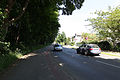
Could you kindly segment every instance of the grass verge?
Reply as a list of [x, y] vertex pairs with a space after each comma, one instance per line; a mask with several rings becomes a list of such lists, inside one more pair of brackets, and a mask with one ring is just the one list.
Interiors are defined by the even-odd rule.
[[104, 52], [101, 52], [101, 54], [110, 55], [111, 56], [120, 57], [119, 55], [112, 54]]
[[15, 53], [11, 52], [8, 54], [0, 55], [0, 71], [4, 70], [6, 68], [11, 64], [15, 62], [16, 60], [22, 56], [24, 56], [20, 53]]
[[7, 67], [14, 63], [17, 59], [21, 59], [19, 58], [35, 50], [45, 47], [45, 45], [43, 46], [44, 45], [40, 45], [36, 47], [32, 47], [31, 49], [28, 49], [24, 51], [23, 50], [21, 54], [21, 51], [9, 52], [11, 53], [0, 55], [0, 72], [4, 71]]

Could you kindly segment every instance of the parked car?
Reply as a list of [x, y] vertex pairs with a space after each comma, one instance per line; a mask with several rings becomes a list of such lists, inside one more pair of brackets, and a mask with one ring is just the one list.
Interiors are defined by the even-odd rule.
[[54, 45], [54, 50], [57, 51], [62, 51], [63, 47], [61, 46], [63, 45], [57, 44]]
[[92, 55], [91, 54], [99, 55], [101, 53], [101, 49], [98, 45], [94, 44], [82, 44], [79, 48], [75, 49], [77, 50], [77, 54]]

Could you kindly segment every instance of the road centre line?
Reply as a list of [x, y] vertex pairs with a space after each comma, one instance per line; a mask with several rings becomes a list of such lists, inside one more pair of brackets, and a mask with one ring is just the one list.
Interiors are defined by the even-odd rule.
[[107, 63], [97, 60], [95, 61], [109, 66], [111, 66], [117, 68], [119, 68], [120, 70], [120, 66], [118, 66], [111, 64]]

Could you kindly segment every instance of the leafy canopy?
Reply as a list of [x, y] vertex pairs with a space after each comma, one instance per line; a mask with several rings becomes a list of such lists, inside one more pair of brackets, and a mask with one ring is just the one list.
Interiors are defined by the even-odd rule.
[[60, 25], [58, 21], [59, 20], [58, 18], [59, 14], [58, 11], [61, 10], [62, 10], [63, 13], [61, 14], [67, 15], [71, 15], [74, 10], [76, 9], [80, 9], [84, 0], [1, 0], [0, 3], [0, 41], [5, 42], [10, 42], [10, 46], [12, 50], [15, 50], [17, 48], [24, 48], [24, 49], [40, 45], [44, 45], [52, 43], [55, 39], [57, 35]]
[[117, 8], [113, 8], [109, 7], [109, 10], [105, 12], [106, 11], [97, 11], [93, 14], [96, 14], [98, 16], [95, 18], [90, 18], [87, 20], [91, 22], [91, 24], [89, 25], [93, 26], [93, 27], [99, 35], [99, 36], [104, 38], [105, 39], [109, 41], [109, 40], [115, 43], [119, 41], [120, 41], [120, 6], [115, 7]]

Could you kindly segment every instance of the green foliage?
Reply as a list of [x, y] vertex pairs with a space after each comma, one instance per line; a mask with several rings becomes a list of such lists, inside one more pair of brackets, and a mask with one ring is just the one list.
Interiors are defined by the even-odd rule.
[[6, 55], [1, 55], [0, 58], [0, 71], [6, 68], [7, 67], [17, 59], [16, 55], [14, 54], [4, 54]]
[[[56, 3], [55, 3], [57, 5], [57, 7], [59, 10], [62, 10], [62, 13], [63, 15], [71, 15], [73, 11], [74, 11], [75, 9], [80, 9], [82, 5], [82, 3], [84, 2], [84, 0], [54, 0], [54, 1], [52, 0], [53, 2], [55, 1]], [[51, 0], [50, 0], [51, 1]]]
[[109, 7], [109, 11], [103, 12], [105, 11], [97, 11], [94, 13], [98, 16], [95, 18], [91, 18], [87, 20], [91, 22], [91, 24], [89, 25], [93, 26], [93, 27], [98, 33], [100, 38], [101, 36], [103, 40], [112, 41], [114, 46], [116, 43], [116, 42], [120, 41], [120, 34], [119, 36], [120, 32], [119, 34], [120, 30], [120, 22], [119, 24], [120, 18], [120, 6], [117, 7], [112, 9], [110, 8]]
[[63, 31], [62, 33], [58, 33], [58, 35], [55, 41], [57, 43], [67, 44], [66, 43], [66, 35]]
[[[80, 9], [84, 0], [16, 0], [18, 1], [14, 0], [1, 0], [0, 5], [0, 27], [1, 25], [0, 30], [0, 40], [3, 41], [4, 41], [9, 30], [8, 31], [8, 27], [12, 24], [14, 24], [16, 26], [15, 24], [21, 24], [20, 27], [22, 27], [26, 25], [27, 27], [31, 28], [30, 31], [31, 29], [32, 31], [31, 25], [33, 28], [33, 26], [35, 27], [39, 25], [40, 27], [41, 23], [43, 27], [44, 24], [49, 27], [50, 26], [51, 26], [50, 30], [52, 28], [55, 28], [55, 29], [51, 34], [50, 32], [52, 31], [47, 31], [48, 34], [49, 32], [51, 37], [52, 36], [56, 37], [57, 33], [56, 29], [57, 28], [57, 31], [59, 26], [60, 26], [57, 19], [58, 18], [58, 10], [62, 10], [62, 11], [64, 15], [68, 15], [72, 14], [72, 12], [76, 9]], [[48, 42], [52, 42], [53, 41], [53, 37], [52, 39]], [[47, 36], [46, 37], [44, 36], [43, 38], [46, 38]], [[42, 34], [43, 36], [43, 33], [39, 33]], [[49, 29], [50, 28], [46, 28], [47, 29]], [[54, 14], [56, 14], [57, 12], [57, 15]], [[54, 26], [58, 26], [56, 27]], [[54, 35], [53, 33], [54, 31]], [[38, 34], [37, 32], [36, 34]], [[33, 23], [34, 22], [36, 23]], [[37, 25], [34, 25], [35, 24]], [[44, 30], [43, 31], [44, 33]]]
[[75, 45], [75, 42], [71, 42], [70, 45], [73, 46]]
[[[11, 43], [11, 46], [10, 46], [12, 50], [16, 50], [16, 48], [23, 49], [27, 48], [31, 48], [32, 46], [36, 47], [34, 46], [41, 45], [45, 45], [53, 42], [57, 34], [58, 30], [58, 29], [60, 26], [60, 24], [58, 22], [58, 13], [56, 8], [55, 7], [51, 7], [50, 4], [48, 5], [41, 4], [40, 2], [32, 1], [29, 6], [29, 7], [26, 11], [26, 12], [22, 18], [18, 21], [14, 23], [10, 26], [8, 28], [8, 32], [5, 39], [6, 41]], [[32, 7], [35, 5], [37, 7]], [[40, 4], [42, 5], [39, 5]]]
[[98, 43], [99, 47], [103, 50], [111, 50], [112, 48], [111, 44], [107, 41], [102, 41]]
[[1, 25], [4, 18], [4, 15], [2, 9], [0, 7], [0, 27], [1, 29]]
[[0, 40], [0, 56], [6, 54], [8, 54], [10, 51], [9, 46], [10, 48], [10, 43], [5, 42], [1, 42]]
[[2, 8], [0, 6], [0, 40], [4, 37], [5, 29], [2, 27], [3, 21], [6, 17]]
[[[12, 50], [15, 50], [17, 45], [17, 48], [25, 48], [32, 45], [33, 46], [43, 44], [52, 43], [57, 35], [60, 25], [58, 21], [58, 15], [59, 17], [58, 10], [62, 10], [63, 12], [63, 14], [67, 14], [68, 15], [72, 14], [73, 10], [78, 9], [80, 9], [84, 0], [73, 0], [75, 1], [69, 0], [66, 1], [62, 0], [27, 0], [23, 1], [19, 0], [16, 1], [12, 0], [2, 0], [0, 4], [0, 20], [1, 22], [0, 27], [0, 41], [4, 41], [12, 43], [11, 44], [11, 46], [10, 46]], [[65, 7], [62, 7], [63, 6]]]
[[89, 33], [82, 33], [82, 35], [83, 41], [87, 43], [99, 41], [98, 35], [97, 34]]
[[113, 50], [116, 51], [120, 52], [120, 42], [116, 44]]
[[65, 44], [66, 42], [66, 45], [70, 45], [71, 41], [70, 37], [67, 37], [66, 40]]

